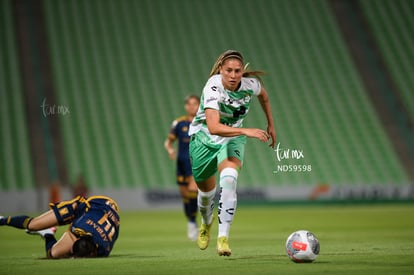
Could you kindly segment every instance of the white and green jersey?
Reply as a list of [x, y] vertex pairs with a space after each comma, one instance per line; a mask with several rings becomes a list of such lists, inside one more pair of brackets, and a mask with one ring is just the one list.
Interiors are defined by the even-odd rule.
[[232, 138], [213, 135], [210, 134], [207, 127], [205, 113], [205, 109], [211, 108], [220, 111], [220, 122], [228, 126], [235, 127], [242, 127], [242, 123], [249, 111], [252, 96], [256, 96], [260, 94], [261, 89], [261, 85], [259, 80], [255, 78], [248, 78], [242, 77], [239, 89], [235, 91], [231, 91], [227, 90], [223, 87], [221, 74], [217, 74], [209, 78], [209, 79], [203, 89], [202, 95], [200, 99], [200, 105], [196, 116], [191, 123], [189, 131], [189, 135], [202, 131], [210, 137], [211, 141], [217, 144], [225, 144]]

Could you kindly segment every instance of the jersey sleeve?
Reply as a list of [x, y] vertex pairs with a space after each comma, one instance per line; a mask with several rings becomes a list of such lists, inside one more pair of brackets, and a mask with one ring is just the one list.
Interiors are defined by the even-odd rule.
[[261, 87], [261, 82], [256, 78], [248, 78], [248, 82], [251, 90], [252, 90], [254, 95], [257, 96], [260, 94], [262, 86]]
[[176, 120], [174, 120], [171, 125], [169, 133], [169, 137], [170, 136], [174, 138], [177, 136], [176, 132], [178, 121]]
[[207, 82], [203, 90], [203, 100], [202, 105], [204, 110], [206, 109], [210, 109], [219, 110], [219, 87], [217, 83], [218, 82], [214, 80], [217, 78], [211, 77]]

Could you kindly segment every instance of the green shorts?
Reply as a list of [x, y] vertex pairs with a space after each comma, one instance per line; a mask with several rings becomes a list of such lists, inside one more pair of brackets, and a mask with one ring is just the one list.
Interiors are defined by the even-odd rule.
[[192, 170], [194, 178], [196, 182], [201, 182], [206, 180], [216, 173], [218, 169], [218, 165], [224, 160], [229, 157], [235, 157], [243, 163], [244, 154], [244, 150], [246, 142], [246, 136], [238, 136], [231, 140], [226, 145], [221, 145], [213, 143], [205, 132], [200, 131], [191, 136], [189, 151], [192, 165]]

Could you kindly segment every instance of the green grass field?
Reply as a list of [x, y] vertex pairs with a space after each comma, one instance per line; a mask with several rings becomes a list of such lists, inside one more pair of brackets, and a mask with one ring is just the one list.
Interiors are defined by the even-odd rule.
[[[414, 274], [414, 204], [375, 204], [371, 205], [332, 205], [278, 206], [254, 206], [240, 205], [232, 228], [230, 242], [233, 253], [231, 257], [222, 258], [216, 255], [215, 248], [217, 229], [217, 222], [214, 227], [210, 247], [204, 251], [200, 251], [193, 242], [188, 241], [185, 234], [186, 224], [182, 213], [178, 210], [127, 212], [121, 213], [121, 229], [120, 236], [110, 257], [103, 259], [79, 259], [49, 260], [44, 258], [43, 241], [37, 236], [29, 236], [22, 231], [8, 227], [0, 227], [0, 274], [175, 274], [367, 274]], [[298, 264], [291, 262], [285, 254], [284, 245], [288, 234], [299, 229], [309, 229], [320, 239], [321, 252], [315, 262], [308, 264]], [[57, 235], [61, 235], [64, 229], [60, 228]]]

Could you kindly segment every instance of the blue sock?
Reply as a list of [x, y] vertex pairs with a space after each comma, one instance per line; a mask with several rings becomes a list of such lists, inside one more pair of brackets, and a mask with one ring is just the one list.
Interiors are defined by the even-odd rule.
[[197, 198], [193, 199], [189, 199], [189, 200], [186, 205], [186, 215], [189, 221], [195, 223], [196, 221], [196, 217], [198, 209], [198, 207]]
[[189, 222], [191, 222], [195, 223], [196, 221], [196, 217], [198, 209], [197, 196], [197, 192], [195, 192], [189, 191], [188, 198], [184, 199], [184, 208], [185, 214]]
[[6, 225], [21, 229], [27, 229], [28, 225], [32, 219], [31, 217], [23, 215], [19, 216], [11, 216], [0, 219], [0, 225]]
[[57, 242], [53, 234], [47, 234], [44, 236], [45, 242], [45, 246], [47, 258], [52, 258], [51, 251], [52, 248], [55, 243]]

